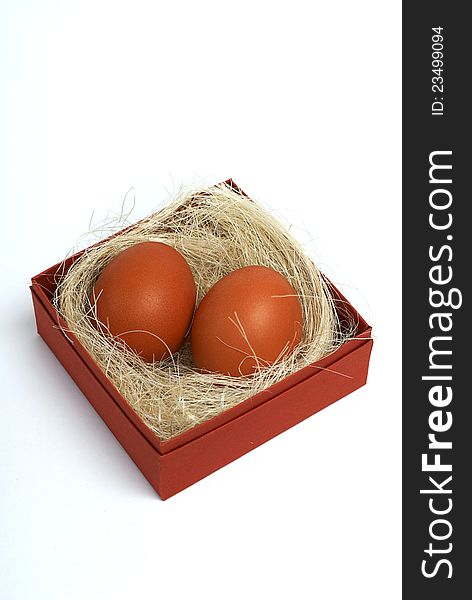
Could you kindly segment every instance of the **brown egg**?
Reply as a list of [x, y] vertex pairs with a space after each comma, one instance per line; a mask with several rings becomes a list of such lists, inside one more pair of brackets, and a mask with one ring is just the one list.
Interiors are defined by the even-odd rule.
[[105, 330], [123, 341], [146, 361], [160, 361], [181, 348], [193, 317], [196, 295], [196, 288], [192, 273], [187, 263], [180, 253], [166, 244], [155, 242], [143, 242], [135, 245], [123, 251], [113, 258], [99, 276], [94, 286], [92, 302], [96, 299], [96, 315]]
[[198, 369], [235, 376], [252, 374], [258, 370], [272, 364], [292, 352], [301, 340], [302, 328], [302, 313], [300, 303], [295, 291], [286, 278], [274, 270], [261, 266], [248, 266], [230, 273], [218, 281], [207, 293], [196, 310], [191, 333], [191, 345], [194, 362]]

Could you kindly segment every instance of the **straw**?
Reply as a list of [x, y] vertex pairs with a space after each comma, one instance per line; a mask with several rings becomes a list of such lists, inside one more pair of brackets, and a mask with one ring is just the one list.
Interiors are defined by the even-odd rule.
[[[314, 263], [304, 252], [301, 246], [268, 211], [241, 194], [229, 184], [182, 191], [164, 207], [122, 232], [86, 250], [60, 280], [54, 298], [55, 307], [67, 323], [68, 331], [73, 332], [133, 409], [163, 442], [215, 416], [334, 351], [353, 333], [354, 325], [349, 323], [341, 325], [329, 287]], [[303, 319], [303, 340], [292, 354], [250, 376], [234, 377], [199, 372], [193, 364], [188, 340], [177, 354], [159, 363], [147, 363], [117, 340], [96, 329], [91, 322], [95, 308], [89, 299], [95, 281], [105, 266], [122, 250], [145, 241], [159, 241], [172, 246], [184, 256], [193, 272], [198, 292], [197, 303], [222, 276], [238, 268], [251, 265], [263, 265], [274, 269], [286, 277], [296, 291], [302, 307]]]

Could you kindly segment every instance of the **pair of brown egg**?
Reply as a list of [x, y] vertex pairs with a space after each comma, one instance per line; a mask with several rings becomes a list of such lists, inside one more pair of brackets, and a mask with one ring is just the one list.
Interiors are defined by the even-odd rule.
[[233, 376], [248, 375], [276, 362], [293, 351], [300, 341], [302, 332], [302, 314], [298, 297], [287, 279], [275, 270], [261, 266], [249, 266], [235, 270], [218, 281], [207, 293], [195, 310], [196, 286], [191, 270], [182, 255], [170, 246], [157, 242], [143, 242], [127, 248], [111, 260], [96, 280], [91, 299], [96, 311], [96, 325], [102, 332], [120, 339], [146, 361], [157, 362], [169, 357], [180, 349], [189, 333], [194, 364], [199, 370]]

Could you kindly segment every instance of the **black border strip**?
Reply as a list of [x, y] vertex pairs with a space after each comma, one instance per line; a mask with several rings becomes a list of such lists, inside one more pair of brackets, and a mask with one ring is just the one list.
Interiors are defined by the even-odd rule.
[[[468, 441], [472, 436], [469, 432], [470, 392], [465, 386], [469, 352], [470, 320], [467, 315], [466, 268], [471, 253], [467, 242], [470, 237], [467, 206], [471, 195], [467, 188], [470, 151], [465, 140], [472, 128], [466, 104], [470, 103], [468, 97], [471, 26], [465, 15], [467, 3], [434, 1], [403, 2], [403, 435], [403, 597], [427, 600], [465, 598], [470, 594], [468, 581], [470, 556], [468, 533], [471, 519], [468, 513], [471, 503], [467, 489], [472, 453]], [[442, 65], [431, 61], [440, 59], [432, 51], [442, 51]], [[452, 167], [434, 169], [430, 172], [431, 163]], [[432, 471], [435, 460], [440, 470]], [[444, 444], [434, 448], [434, 440]]]

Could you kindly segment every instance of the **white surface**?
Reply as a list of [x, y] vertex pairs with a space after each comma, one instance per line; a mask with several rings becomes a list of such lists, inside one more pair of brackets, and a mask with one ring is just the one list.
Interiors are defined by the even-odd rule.
[[[0, 8], [1, 122], [0, 149], [2, 278], [0, 465], [1, 472], [0, 541], [0, 599], [5, 600], [63, 600], [115, 598], [266, 598], [391, 600], [400, 596], [400, 4], [392, 2], [119, 2], [31, 2], [11, 0]], [[136, 219], [154, 209], [176, 185], [193, 181], [217, 182], [230, 176], [257, 199], [294, 224], [296, 236], [315, 240], [307, 249], [373, 325], [376, 339], [367, 386], [166, 502], [162, 503], [36, 333], [28, 287], [29, 277], [61, 259], [88, 226], [93, 209], [97, 220], [120, 208], [123, 195], [133, 185], [136, 192]]]

